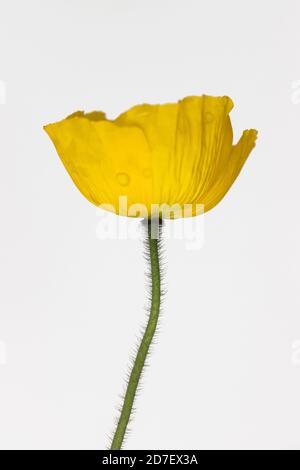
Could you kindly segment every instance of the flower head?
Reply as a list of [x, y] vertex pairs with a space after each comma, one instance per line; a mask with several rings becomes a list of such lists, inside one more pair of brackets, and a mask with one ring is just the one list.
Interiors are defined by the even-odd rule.
[[[113, 120], [108, 120], [103, 112], [86, 113], [79, 111], [57, 123], [46, 125], [44, 128], [53, 142], [66, 169], [80, 191], [90, 202], [121, 215], [145, 216], [134, 210], [128, 213], [128, 207], [144, 206], [149, 216], [159, 207], [160, 214], [164, 217], [182, 217], [182, 212], [177, 209], [189, 204], [192, 208], [191, 215], [198, 215], [197, 207], [202, 206], [201, 212], [210, 210], [223, 198], [239, 174], [248, 156], [255, 145], [257, 131], [252, 129], [244, 132], [237, 144], [233, 146], [233, 133], [229, 113], [233, 107], [233, 101], [228, 97], [190, 96], [176, 103], [157, 105], [144, 104], [135, 106]], [[119, 204], [122, 197], [126, 197], [126, 209]]]

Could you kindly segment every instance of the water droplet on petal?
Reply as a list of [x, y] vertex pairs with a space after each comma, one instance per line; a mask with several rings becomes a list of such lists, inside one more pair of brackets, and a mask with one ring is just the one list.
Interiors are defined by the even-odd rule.
[[128, 186], [130, 182], [130, 178], [128, 174], [127, 173], [123, 173], [121, 172], [122, 173], [117, 173], [117, 175], [116, 175], [118, 183], [122, 186]]
[[214, 119], [214, 115], [210, 112], [206, 112], [204, 116], [204, 119], [205, 123], [211, 123]]

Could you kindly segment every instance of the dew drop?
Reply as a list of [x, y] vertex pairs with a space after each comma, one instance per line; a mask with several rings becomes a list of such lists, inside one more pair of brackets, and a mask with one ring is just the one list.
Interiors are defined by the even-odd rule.
[[214, 119], [214, 115], [210, 112], [206, 112], [204, 117], [205, 123], [211, 123]]
[[128, 186], [130, 182], [130, 178], [128, 174], [126, 173], [117, 173], [116, 177], [118, 182], [121, 186]]

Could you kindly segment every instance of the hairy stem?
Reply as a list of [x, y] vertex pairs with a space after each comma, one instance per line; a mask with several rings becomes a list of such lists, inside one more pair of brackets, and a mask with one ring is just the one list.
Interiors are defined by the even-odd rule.
[[160, 237], [162, 221], [157, 219], [153, 220], [148, 220], [144, 221], [147, 227], [146, 246], [148, 256], [151, 267], [151, 304], [148, 321], [143, 337], [139, 346], [137, 354], [131, 371], [123, 404], [118, 422], [111, 445], [111, 450], [118, 450], [122, 448], [122, 445], [131, 414], [138, 386], [149, 350], [152, 341], [156, 330], [159, 316], [161, 300], [161, 285], [160, 262]]

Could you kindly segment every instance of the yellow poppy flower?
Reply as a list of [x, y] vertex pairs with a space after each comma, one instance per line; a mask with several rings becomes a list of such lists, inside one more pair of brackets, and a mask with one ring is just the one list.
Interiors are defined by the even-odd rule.
[[[153, 205], [177, 206], [192, 205], [191, 215], [198, 215], [197, 205], [203, 205], [201, 212], [210, 210], [223, 198], [235, 180], [254, 146], [257, 135], [257, 130], [246, 130], [236, 145], [232, 145], [233, 135], [229, 113], [233, 107], [233, 101], [228, 97], [190, 96], [176, 103], [157, 105], [144, 104], [135, 106], [113, 120], [108, 120], [103, 112], [86, 113], [79, 111], [57, 123], [46, 125], [44, 128], [53, 142], [66, 169], [80, 191], [90, 202], [121, 215], [139, 215], [133, 211], [125, 213], [128, 208], [135, 205], [143, 205], [149, 215], [153, 214]], [[162, 217], [183, 217], [182, 212], [174, 211], [171, 215], [167, 210]], [[120, 197], [127, 197], [126, 210], [120, 206]]]
[[96, 205], [121, 215], [144, 217], [146, 232], [146, 255], [149, 265], [151, 301], [148, 321], [132, 367], [119, 417], [110, 448], [115, 451], [122, 448], [140, 379], [157, 326], [160, 312], [162, 287], [161, 273], [161, 230], [164, 218], [171, 218], [191, 216], [210, 210], [222, 199], [237, 177], [255, 144], [257, 130], [245, 130], [237, 144], [233, 146], [233, 134], [229, 114], [234, 104], [229, 97], [191, 96], [173, 104], [155, 105], [142, 104], [134, 107], [113, 120], [108, 120], [103, 112], [86, 113], [79, 111], [59, 122], [45, 126], [46, 131], [52, 140], [63, 163], [74, 182], [85, 197]]

